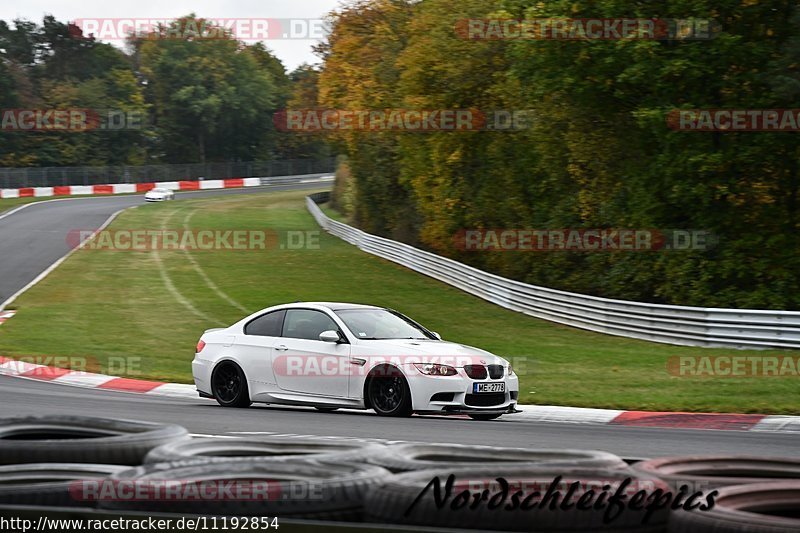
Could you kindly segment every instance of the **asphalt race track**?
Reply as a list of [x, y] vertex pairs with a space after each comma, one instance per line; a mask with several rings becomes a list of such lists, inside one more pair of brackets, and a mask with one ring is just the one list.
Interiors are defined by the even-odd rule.
[[[211, 400], [171, 398], [72, 387], [0, 375], [0, 404], [3, 416], [62, 414], [141, 419], [182, 424], [192, 433], [217, 436], [300, 435], [384, 440], [474, 444], [520, 447], [599, 449], [630, 458], [698, 454], [738, 454], [798, 456], [800, 435], [759, 432], [646, 428], [603, 425], [547, 423], [516, 419], [511, 415], [489, 422], [431, 416], [402, 419], [381, 418], [369, 412], [357, 413], [349, 412], [319, 413], [313, 409], [254, 406], [248, 409], [223, 409]], [[0, 221], [0, 302], [15, 293], [69, 251], [64, 232], [71, 228], [92, 229], [99, 227], [114, 212], [143, 202], [141, 195], [70, 200], [35, 204]], [[220, 195], [264, 192], [264, 187], [180, 193], [177, 199]], [[274, 186], [268, 190], [319, 188], [319, 182], [298, 185]]]
[[544, 423], [513, 420], [513, 415], [507, 415], [495, 421], [481, 422], [466, 419], [431, 416], [416, 416], [406, 419], [381, 418], [371, 412], [348, 412], [320, 413], [310, 408], [287, 408], [255, 405], [247, 409], [222, 408], [212, 400], [156, 397], [132, 393], [121, 393], [53, 384], [15, 377], [0, 376], [0, 403], [3, 407], [3, 416], [61, 414], [142, 419], [180, 424], [195, 434], [221, 436], [296, 435], [467, 444], [520, 447], [600, 449], [631, 458], [672, 455], [709, 454], [737, 454], [798, 456], [798, 435], [736, 431], [667, 429], [612, 426]]

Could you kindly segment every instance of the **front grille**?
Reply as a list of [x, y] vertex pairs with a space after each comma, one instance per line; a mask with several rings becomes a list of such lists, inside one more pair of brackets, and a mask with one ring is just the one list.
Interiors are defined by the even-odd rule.
[[482, 365], [465, 365], [464, 368], [465, 372], [469, 378], [474, 379], [487, 379], [487, 372], [486, 368]]
[[503, 377], [504, 370], [503, 366], [499, 365], [489, 365], [488, 368], [489, 376], [493, 379], [499, 379]]
[[505, 403], [505, 393], [487, 393], [485, 394], [467, 394], [465, 397], [465, 403], [470, 406], [485, 407], [499, 405]]

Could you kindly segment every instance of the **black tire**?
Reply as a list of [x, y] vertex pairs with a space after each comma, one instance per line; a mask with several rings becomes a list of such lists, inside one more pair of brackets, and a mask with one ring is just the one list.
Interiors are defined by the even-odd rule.
[[722, 455], [710, 455], [706, 456], [687, 456], [667, 457], [639, 462], [632, 466], [635, 470], [657, 476], [668, 483], [673, 490], [678, 491], [682, 485], [686, 485], [690, 491], [707, 491], [718, 487], [792, 479], [800, 479], [800, 459], [764, 456]]
[[96, 504], [90, 499], [83, 498], [81, 481], [103, 480], [114, 474], [129, 469], [125, 466], [78, 463], [36, 463], [6, 466], [0, 466], [0, 505], [19, 505], [68, 507], [75, 506], [92, 507]]
[[393, 371], [385, 375], [371, 376], [367, 389], [367, 393], [370, 406], [379, 416], [394, 417], [409, 417], [412, 413], [412, 407], [411, 392], [405, 377], [401, 375], [399, 371]]
[[188, 437], [186, 429], [177, 425], [128, 420], [120, 420], [79, 416], [43, 416], [0, 419], [0, 464], [38, 463], [91, 463], [139, 465], [150, 450], [165, 443]]
[[224, 407], [244, 408], [249, 407], [252, 403], [249, 395], [249, 391], [245, 374], [237, 364], [230, 361], [224, 361], [216, 366], [212, 374], [211, 383], [212, 392], [217, 402]]
[[[281, 462], [247, 461], [232, 461], [196, 464], [177, 468], [166, 462], [125, 471], [111, 478], [129, 486], [137, 493], [141, 494], [163, 485], [163, 479], [172, 482], [184, 480], [188, 483], [202, 483], [201, 487], [214, 487], [216, 481], [228, 486], [228, 490], [243, 496], [223, 499], [214, 496], [197, 498], [198, 491], [193, 493], [194, 499], [188, 494], [186, 498], [173, 495], [168, 499], [111, 500], [99, 502], [100, 508], [211, 515], [258, 516], [356, 521], [361, 519], [366, 494], [379, 485], [388, 474], [387, 470], [371, 465], [296, 460]], [[248, 488], [262, 487], [258, 493], [264, 497], [254, 498]], [[209, 494], [204, 489], [199, 494]]]
[[468, 414], [469, 417], [475, 420], [480, 421], [490, 421], [499, 418], [503, 414]]
[[673, 512], [670, 518], [668, 530], [671, 533], [795, 533], [800, 530], [800, 480], [785, 481], [731, 486], [720, 488], [713, 509], [705, 511], [681, 511]]
[[350, 461], [359, 462], [384, 450], [384, 445], [352, 441], [335, 441], [307, 438], [289, 438], [269, 437], [261, 439], [229, 439], [199, 438], [189, 439], [168, 443], [151, 451], [144, 460], [145, 464], [192, 460], [203, 460], [207, 462], [270, 460], [278, 461], [290, 459], [304, 459]]
[[494, 465], [505, 468], [512, 464], [523, 467], [573, 467], [623, 469], [627, 468], [627, 464], [617, 456], [607, 452], [600, 451], [503, 448], [484, 446], [445, 444], [404, 443], [386, 447], [382, 450], [378, 450], [368, 457], [367, 461], [395, 472], [406, 472], [433, 469], [479, 467]]
[[[646, 533], [664, 532], [669, 514], [668, 507], [655, 511], [644, 524], [644, 511], [626, 508], [610, 522], [604, 522], [605, 508], [576, 509], [577, 496], [571, 497], [572, 507], [567, 509], [533, 505], [528, 509], [522, 509], [521, 503], [536, 490], [541, 494], [528, 503], [539, 503], [548, 486], [560, 475], [562, 479], [558, 487], [561, 498], [565, 497], [571, 482], [582, 481], [599, 492], [606, 483], [611, 484], [610, 494], [628, 478], [632, 478], [632, 486], [644, 487], [650, 495], [655, 489], [669, 490], [665, 483], [653, 477], [634, 473], [629, 469], [613, 469], [591, 468], [579, 469], [557, 468], [539, 468], [516, 465], [505, 466], [428, 470], [395, 475], [387, 479], [386, 483], [369, 494], [366, 504], [366, 521], [429, 527], [444, 527], [456, 529], [476, 529], [494, 531], [581, 532], [608, 531]], [[506, 498], [498, 505], [501, 498], [493, 499], [501, 490], [497, 478], [504, 478], [510, 485]], [[435, 478], [439, 479], [439, 496], [445, 503], [438, 507], [435, 497]], [[484, 489], [490, 490], [487, 499], [478, 498], [479, 504], [473, 507], [475, 493], [482, 494]], [[517, 491], [523, 492], [516, 507], [508, 507]], [[451, 492], [447, 490], [449, 475], [454, 476]], [[459, 497], [466, 490], [470, 498]]]

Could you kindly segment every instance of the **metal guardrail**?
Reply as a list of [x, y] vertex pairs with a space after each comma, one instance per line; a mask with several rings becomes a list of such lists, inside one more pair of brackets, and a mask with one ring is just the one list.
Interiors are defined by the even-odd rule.
[[244, 162], [223, 162], [188, 164], [170, 164], [135, 166], [118, 166], [40, 167], [0, 168], [0, 189], [78, 185], [94, 185], [124, 183], [141, 183], [204, 179], [208, 180], [230, 178], [265, 177], [304, 174], [331, 173], [335, 170], [335, 158], [323, 158], [321, 159], [300, 159]]
[[645, 303], [589, 296], [532, 285], [498, 276], [405, 244], [373, 235], [327, 217], [316, 204], [329, 200], [329, 193], [317, 193], [307, 197], [307, 207], [321, 227], [366, 252], [410, 268], [500, 306], [545, 320], [592, 331], [668, 344], [745, 349], [800, 348], [800, 312], [771, 310], [705, 308]]
[[334, 182], [334, 174], [330, 172], [322, 172], [321, 173], [294, 175], [261, 177], [260, 182], [262, 186], [288, 185], [293, 184], [330, 182]]

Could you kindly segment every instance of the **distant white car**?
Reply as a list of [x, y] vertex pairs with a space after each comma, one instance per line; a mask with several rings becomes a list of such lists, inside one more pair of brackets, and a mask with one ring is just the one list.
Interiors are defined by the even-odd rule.
[[192, 366], [195, 384], [201, 397], [215, 398], [223, 407], [248, 407], [252, 402], [312, 406], [326, 412], [341, 408], [373, 409], [381, 416], [407, 416], [413, 413], [466, 414], [475, 419], [488, 420], [516, 411], [519, 388], [518, 379], [508, 361], [483, 350], [443, 340], [438, 335], [398, 312], [384, 308], [356, 304], [311, 302], [274, 306], [255, 313], [227, 328], [207, 330], [198, 343]]
[[172, 190], [164, 188], [155, 188], [148, 191], [145, 195], [145, 200], [148, 202], [157, 202], [171, 200], [175, 200], [175, 194]]

